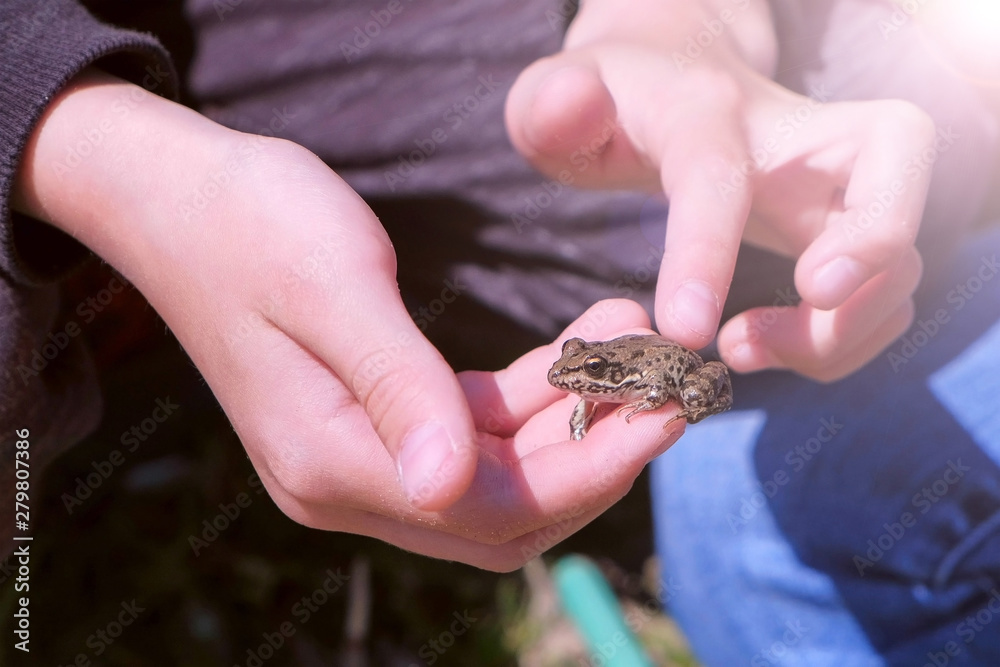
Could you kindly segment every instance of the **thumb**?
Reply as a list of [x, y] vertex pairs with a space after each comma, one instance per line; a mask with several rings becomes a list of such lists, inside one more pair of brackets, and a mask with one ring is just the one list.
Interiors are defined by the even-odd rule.
[[376, 322], [363, 322], [360, 328], [369, 334], [344, 341], [342, 349], [321, 352], [358, 400], [368, 416], [374, 429], [395, 461], [401, 484], [410, 504], [425, 510], [442, 510], [462, 496], [472, 481], [477, 461], [474, 426], [466, 398], [451, 367], [413, 324], [398, 299], [383, 299], [370, 313]]
[[335, 372], [345, 387], [354, 395], [396, 465], [404, 492], [412, 505], [429, 512], [444, 509], [460, 498], [472, 482], [478, 459], [474, 424], [465, 395], [452, 368], [414, 324], [400, 298], [395, 278], [395, 256], [387, 236], [372, 212], [360, 199], [349, 217], [355, 224], [341, 230], [345, 235], [338, 240], [351, 251], [338, 254], [324, 269], [324, 278], [313, 284], [308, 298], [296, 299], [298, 308], [281, 327], [321, 359]]

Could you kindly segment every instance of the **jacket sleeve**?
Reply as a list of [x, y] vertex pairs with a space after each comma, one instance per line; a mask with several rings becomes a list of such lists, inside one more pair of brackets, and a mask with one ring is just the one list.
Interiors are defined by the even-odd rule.
[[109, 72], [167, 97], [176, 97], [177, 78], [168, 55], [154, 37], [102, 24], [77, 3], [69, 0], [4, 0], [0, 5], [0, 163], [0, 271], [22, 283], [37, 284], [47, 282], [63, 273], [88, 254], [85, 249], [67, 236], [49, 226], [12, 212], [10, 206], [14, 177], [28, 139], [50, 100], [79, 72], [94, 63]]
[[59, 287], [53, 283], [89, 255], [85, 248], [55, 228], [12, 211], [10, 204], [14, 178], [29, 138], [49, 101], [77, 74], [92, 64], [165, 96], [176, 97], [177, 79], [168, 55], [154, 37], [101, 24], [79, 4], [66, 0], [0, 0], [0, 556], [10, 548], [14, 524], [15, 444], [27, 428], [32, 488], [41, 478], [42, 468], [63, 450], [80, 440], [98, 424], [101, 404], [94, 366], [81, 340], [61, 334], [63, 323], [59, 315]]

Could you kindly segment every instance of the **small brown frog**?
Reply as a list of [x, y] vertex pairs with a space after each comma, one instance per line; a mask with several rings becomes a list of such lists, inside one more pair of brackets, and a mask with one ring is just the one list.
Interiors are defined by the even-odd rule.
[[626, 422], [636, 413], [658, 409], [673, 397], [683, 406], [682, 411], [667, 423], [683, 417], [692, 425], [709, 416], [729, 410], [732, 406], [732, 386], [727, 366], [715, 360], [705, 363], [699, 355], [686, 347], [657, 335], [626, 335], [609, 341], [587, 342], [579, 338], [572, 338], [564, 343], [561, 357], [548, 372], [548, 382], [558, 388], [579, 395], [582, 399], [574, 410], [570, 420], [571, 436], [575, 441], [583, 438], [593, 418], [598, 403], [625, 403], [617, 412], [629, 411], [625, 417]]

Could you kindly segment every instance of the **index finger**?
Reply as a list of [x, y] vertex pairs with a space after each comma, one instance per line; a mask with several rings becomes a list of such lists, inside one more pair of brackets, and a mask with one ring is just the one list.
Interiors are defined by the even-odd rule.
[[564, 392], [548, 384], [545, 378], [550, 367], [557, 358], [563, 341], [576, 335], [589, 340], [601, 340], [609, 338], [627, 328], [646, 328], [650, 323], [646, 311], [636, 302], [624, 299], [606, 299], [592, 306], [569, 326], [553, 343], [535, 349], [520, 357], [505, 369], [496, 372], [466, 371], [458, 374], [459, 381], [467, 397], [477, 429], [494, 435], [511, 436], [521, 428], [529, 418], [564, 396]]
[[[670, 202], [664, 252], [656, 292], [656, 321], [663, 335], [693, 349], [704, 347], [715, 335], [731, 282], [743, 232], [752, 202], [752, 189], [748, 179], [731, 179], [747, 152], [735, 101], [724, 99], [728, 94], [721, 93], [721, 99], [689, 105], [685, 114], [671, 121], [673, 126], [659, 157], [662, 184]], [[710, 115], [703, 114], [706, 108], [716, 110]]]

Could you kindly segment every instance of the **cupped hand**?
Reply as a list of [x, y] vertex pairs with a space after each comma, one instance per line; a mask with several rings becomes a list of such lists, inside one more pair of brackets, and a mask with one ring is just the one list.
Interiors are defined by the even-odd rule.
[[697, 13], [695, 7], [712, 3], [689, 3], [691, 29], [666, 7], [646, 7], [650, 11], [624, 12], [601, 0], [585, 5], [570, 29], [563, 52], [532, 64], [515, 83], [507, 103], [507, 125], [514, 145], [537, 167], [552, 176], [569, 169], [577, 184], [592, 187], [627, 188], [664, 192], [671, 201], [664, 255], [657, 284], [656, 321], [662, 334], [697, 350], [715, 337], [740, 244], [745, 241], [796, 259], [795, 286], [803, 300], [796, 306], [757, 308], [736, 315], [719, 333], [719, 354], [737, 372], [786, 367], [819, 380], [835, 380], [861, 367], [906, 330], [913, 318], [912, 296], [923, 268], [914, 244], [932, 171], [925, 155], [934, 140], [934, 126], [924, 112], [903, 101], [828, 103], [824, 89], [813, 90], [814, 98], [797, 95], [771, 82], [760, 70], [768, 59], [762, 30], [739, 31], [740, 23], [725, 24], [709, 46], [689, 51], [689, 37], [697, 37], [717, 16]]
[[[318, 159], [296, 145], [282, 144], [261, 155], [250, 187], [233, 200], [255, 202], [234, 220], [221, 210], [198, 219], [194, 244], [175, 249], [194, 274], [180, 286], [175, 279], [166, 294], [153, 287], [147, 295], [178, 336], [222, 403], [271, 497], [289, 517], [309, 527], [368, 535], [416, 552], [496, 570], [511, 570], [579, 529], [622, 497], [647, 462], [681, 429], [663, 430], [664, 414], [629, 429], [622, 420], [607, 420], [582, 443], [570, 442], [568, 420], [575, 401], [547, 384], [546, 373], [561, 351], [559, 342], [529, 353], [502, 372], [455, 374], [417, 329], [403, 307], [394, 279], [393, 252], [380, 225], [366, 205]], [[647, 314], [634, 302], [598, 303], [565, 337], [582, 328], [592, 337], [609, 337], [625, 328], [649, 326]]]
[[[475, 428], [462, 388], [449, 365], [421, 334], [402, 303], [395, 279], [395, 255], [386, 233], [368, 206], [313, 153], [289, 142], [231, 131], [189, 110], [94, 69], [79, 76], [52, 102], [31, 140], [18, 178], [15, 203], [25, 212], [48, 221], [80, 240], [118, 269], [139, 288], [176, 335], [219, 399], [267, 486], [289, 513], [315, 478], [325, 474], [315, 468], [314, 449], [321, 446], [349, 458], [358, 439], [378, 443], [399, 472], [395, 485], [414, 506], [432, 510], [451, 505], [470, 485], [476, 466]], [[56, 169], [68, 146], [74, 146], [101, 127], [101, 141], [88, 151], [87, 163]], [[350, 488], [350, 480], [341, 480], [334, 488]]]
[[[340, 416], [318, 409], [312, 421], [297, 426], [295, 448], [279, 443], [264, 446], [283, 459], [280, 468], [258, 466], [275, 502], [292, 518], [311, 527], [368, 535], [415, 552], [499, 571], [513, 570], [576, 532], [624, 496], [649, 460], [666, 450], [683, 432], [683, 419], [663, 427], [678, 410], [675, 405], [659, 412], [636, 415], [629, 424], [611, 414], [595, 422], [584, 441], [569, 441], [569, 418], [578, 399], [549, 386], [545, 376], [549, 368], [560, 355], [562, 341], [577, 334], [596, 339], [610, 338], [626, 330], [648, 332], [648, 317], [638, 305], [629, 301], [604, 301], [593, 306], [555, 342], [527, 353], [505, 369], [497, 372], [462, 372], [458, 376], [472, 410], [475, 426], [475, 476], [463, 496], [446, 509], [433, 512], [412, 507], [398, 485], [392, 460], [374, 432], [362, 425], [347, 438], [340, 433]], [[320, 403], [328, 393], [326, 371], [318, 366], [302, 380], [291, 377], [276, 383], [275, 391], [289, 395], [289, 403], [306, 399], [312, 404]], [[284, 413], [295, 408], [290, 405], [280, 408]]]

